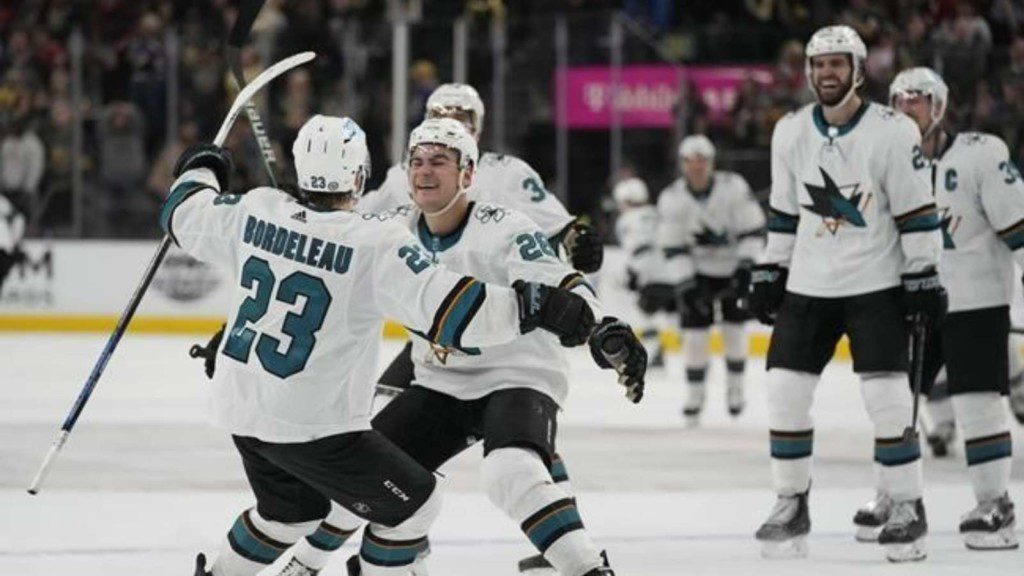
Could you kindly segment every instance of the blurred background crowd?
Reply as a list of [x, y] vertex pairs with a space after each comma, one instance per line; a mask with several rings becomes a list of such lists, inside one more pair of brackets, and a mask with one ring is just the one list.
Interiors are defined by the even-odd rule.
[[[684, 97], [673, 107], [680, 120], [674, 129], [632, 129], [625, 132], [621, 170], [608, 173], [608, 130], [572, 130], [569, 140], [570, 173], [564, 192], [571, 210], [601, 219], [603, 202], [615, 180], [628, 172], [641, 175], [655, 192], [676, 176], [675, 147], [683, 133], [707, 133], [719, 147], [719, 165], [742, 172], [757, 190], [768, 187], [768, 148], [773, 125], [780, 116], [810, 100], [804, 77], [803, 42], [821, 25], [841, 22], [857, 29], [868, 45], [866, 92], [876, 101], [886, 101], [888, 83], [901, 68], [926, 64], [940, 70], [951, 89], [951, 121], [955, 129], [988, 131], [1004, 138], [1018, 161], [1024, 159], [1024, 0], [453, 0], [267, 0], [242, 58], [248, 79], [283, 56], [311, 48], [320, 55], [313, 65], [294, 71], [271, 86], [258, 101], [278, 150], [279, 165], [288, 166], [290, 141], [300, 125], [313, 113], [352, 115], [368, 132], [374, 165], [371, 189], [392, 162], [388, 147], [391, 130], [391, 22], [396, 4], [412, 9], [408, 82], [409, 125], [419, 121], [427, 94], [453, 76], [451, 21], [462, 16], [469, 22], [468, 81], [479, 89], [492, 114], [491, 87], [495, 80], [491, 27], [497, 18], [508, 28], [503, 52], [506, 92], [501, 143], [485, 131], [482, 146], [516, 154], [531, 163], [550, 184], [558, 179], [554, 159], [554, 17], [563, 16], [571, 28], [570, 65], [609, 65], [611, 15], [627, 22], [623, 64], [762, 64], [770, 73], [770, 84], [744, 79], [722, 119], [713, 119], [705, 99]], [[225, 61], [224, 41], [235, 13], [234, 0], [0, 0], [0, 188], [26, 216], [29, 237], [156, 237], [155, 213], [171, 182], [172, 164], [184, 146], [214, 135], [236, 91]], [[238, 164], [235, 184], [240, 188], [266, 183], [256, 144], [242, 119], [228, 141]]]

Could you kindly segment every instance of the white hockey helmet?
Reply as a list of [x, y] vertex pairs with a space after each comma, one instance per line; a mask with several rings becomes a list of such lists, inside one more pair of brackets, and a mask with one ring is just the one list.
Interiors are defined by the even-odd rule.
[[864, 64], [867, 57], [867, 49], [865, 44], [858, 34], [852, 27], [842, 25], [824, 27], [815, 32], [807, 43], [805, 50], [805, 76], [809, 89], [817, 96], [812, 80], [812, 66], [811, 61], [813, 57], [829, 54], [847, 54], [851, 56], [852, 72], [852, 84], [850, 89], [837, 106], [842, 106], [852, 97], [858, 87], [864, 83]]
[[455, 112], [470, 113], [470, 123], [469, 130], [475, 138], [479, 138], [482, 131], [485, 108], [477, 90], [468, 84], [454, 83], [446, 83], [435, 89], [430, 95], [426, 103], [426, 118], [433, 118], [449, 117]]
[[641, 178], [633, 177], [621, 181], [616, 184], [613, 189], [613, 199], [618, 204], [644, 204], [648, 202], [649, 195], [647, 186]]
[[680, 144], [678, 150], [678, 155], [679, 159], [691, 158], [695, 156], [701, 156], [713, 160], [716, 153], [716, 148], [710, 139], [706, 136], [702, 134], [696, 134], [685, 137]]
[[370, 172], [370, 160], [364, 131], [351, 118], [315, 115], [301, 127], [292, 147], [299, 188], [305, 191], [336, 194], [352, 193], [357, 197], [361, 196]]
[[894, 79], [889, 88], [889, 104], [895, 107], [897, 96], [926, 95], [930, 97], [931, 103], [931, 123], [923, 133], [928, 134], [941, 123], [947, 108], [949, 93], [948, 87], [942, 78], [932, 69], [928, 67], [915, 67], [901, 71]]
[[409, 158], [417, 147], [424, 144], [436, 144], [457, 151], [459, 155], [459, 170], [464, 170], [471, 166], [475, 166], [478, 160], [479, 152], [477, 143], [475, 139], [461, 122], [450, 118], [428, 118], [415, 128], [410, 135], [407, 150]]

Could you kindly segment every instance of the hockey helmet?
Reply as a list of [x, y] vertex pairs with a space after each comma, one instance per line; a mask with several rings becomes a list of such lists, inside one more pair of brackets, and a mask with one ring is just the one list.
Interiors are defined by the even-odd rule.
[[410, 158], [416, 147], [426, 144], [436, 144], [457, 151], [459, 155], [459, 169], [463, 170], [476, 165], [479, 154], [477, 142], [461, 122], [450, 118], [428, 118], [415, 128], [410, 135], [407, 151]]
[[352, 193], [356, 197], [361, 196], [370, 173], [370, 159], [364, 131], [351, 118], [315, 115], [300, 128], [292, 147], [299, 188], [305, 191], [337, 194]]
[[889, 104], [895, 107], [897, 97], [907, 97], [915, 95], [928, 95], [931, 100], [931, 123], [923, 133], [928, 133], [941, 123], [947, 108], [949, 92], [949, 88], [942, 78], [932, 69], [928, 67], [915, 67], [901, 71], [894, 79], [889, 88]]
[[616, 184], [613, 189], [613, 199], [618, 204], [643, 204], [648, 202], [649, 195], [647, 186], [641, 178], [632, 177], [621, 181]]
[[702, 134], [696, 134], [685, 137], [680, 144], [678, 150], [678, 157], [681, 159], [691, 158], [695, 156], [700, 156], [711, 160], [715, 159], [716, 149], [714, 145], [708, 137]]
[[426, 103], [426, 118], [434, 118], [451, 117], [454, 113], [461, 112], [469, 114], [469, 130], [475, 138], [479, 138], [482, 131], [485, 108], [477, 90], [468, 84], [454, 83], [446, 83], [435, 89], [430, 95]]
[[808, 86], [816, 95], [812, 80], [812, 58], [828, 54], [847, 54], [851, 56], [852, 72], [852, 84], [850, 89], [837, 106], [844, 105], [864, 82], [864, 64], [867, 57], [867, 48], [863, 41], [853, 28], [843, 25], [824, 27], [815, 32], [807, 43], [805, 50], [805, 75]]

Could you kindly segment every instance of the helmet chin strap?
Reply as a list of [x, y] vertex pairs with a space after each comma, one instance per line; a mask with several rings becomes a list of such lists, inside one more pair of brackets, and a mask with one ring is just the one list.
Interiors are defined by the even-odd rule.
[[457, 191], [449, 202], [442, 208], [436, 211], [430, 212], [423, 210], [423, 214], [430, 216], [440, 216], [447, 212], [452, 208], [462, 195], [464, 195], [466, 192], [462, 184], [464, 173], [465, 175], [465, 169], [460, 169], [458, 177], [458, 187]]

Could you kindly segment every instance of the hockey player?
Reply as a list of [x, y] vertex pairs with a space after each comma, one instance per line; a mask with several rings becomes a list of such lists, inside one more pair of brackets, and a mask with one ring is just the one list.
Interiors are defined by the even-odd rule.
[[[743, 177], [736, 173], [714, 169], [715, 147], [705, 135], [695, 135], [684, 138], [679, 147], [678, 152], [682, 176], [659, 194], [658, 202], [660, 252], [663, 257], [682, 252], [687, 244], [691, 244], [690, 255], [696, 276], [670, 291], [662, 288], [663, 297], [677, 298], [680, 312], [688, 394], [683, 409], [685, 418], [696, 421], [703, 409], [706, 392], [705, 384], [710, 356], [710, 330], [715, 321], [716, 304], [720, 308], [722, 321], [719, 325], [724, 342], [727, 379], [727, 409], [731, 415], [738, 416], [744, 409], [744, 380], [747, 346], [744, 324], [750, 317], [741, 302], [745, 300], [749, 289], [750, 269], [764, 246], [765, 216]], [[648, 301], [657, 299], [656, 285], [648, 289]]]
[[[625, 256], [625, 271], [627, 287], [630, 291], [639, 292], [642, 278], [647, 278], [654, 263], [656, 231], [658, 217], [656, 208], [649, 203], [649, 195], [647, 186], [642, 179], [634, 177], [619, 181], [612, 190], [618, 214], [615, 224], [616, 235]], [[639, 327], [645, 347], [651, 360], [650, 366], [654, 367], [663, 365], [663, 355], [659, 337], [659, 331], [653, 314], [641, 309], [643, 320]]]
[[[489, 152], [482, 152], [473, 185], [467, 192], [470, 199], [502, 205], [523, 213], [537, 224], [555, 247], [561, 247], [574, 267], [585, 273], [597, 272], [603, 260], [603, 243], [593, 227], [571, 216], [555, 195], [547, 191], [541, 178], [526, 162], [512, 155]], [[467, 84], [449, 83], [440, 86], [429, 96], [426, 105], [426, 118], [453, 118], [463, 123], [478, 142], [481, 137], [485, 112], [484, 105], [476, 89]], [[379, 189], [364, 196], [357, 207], [360, 212], [377, 213], [396, 208], [409, 203], [410, 193], [404, 163], [398, 163], [389, 169], [385, 180]]]
[[556, 332], [565, 344], [583, 343], [594, 322], [584, 299], [565, 290], [524, 282], [511, 289], [487, 284], [436, 266], [408, 231], [388, 221], [364, 217], [351, 211], [367, 177], [368, 155], [363, 131], [350, 119], [315, 116], [303, 126], [293, 146], [299, 185], [309, 196], [302, 204], [280, 190], [259, 187], [244, 195], [226, 194], [231, 166], [226, 150], [208, 144], [190, 148], [181, 156], [174, 172], [177, 178], [160, 214], [160, 226], [192, 257], [229, 269], [241, 285], [234, 291], [227, 335], [219, 347], [220, 366], [213, 379], [212, 408], [216, 421], [230, 431], [258, 504], [240, 514], [209, 573], [203, 555], [197, 558], [196, 575], [235, 576], [256, 574], [300, 538], [313, 531], [321, 541], [336, 541], [338, 532], [320, 525], [333, 500], [370, 521], [360, 554], [361, 571], [368, 576], [408, 574], [441, 503], [434, 476], [370, 427], [373, 376], [383, 316], [394, 317], [423, 332], [437, 346], [498, 346], [538, 327]]
[[[940, 280], [949, 293], [949, 311], [943, 324], [927, 337], [924, 389], [944, 364], [955, 419], [961, 431], [968, 470], [978, 506], [964, 515], [958, 528], [968, 549], [1017, 549], [1014, 506], [1008, 495], [1012, 454], [1009, 424], [1002, 396], [1008, 393], [1009, 305], [1013, 295], [1014, 261], [1024, 266], [1024, 184], [1002, 140], [994, 135], [969, 132], [956, 134], [946, 131], [942, 124], [948, 101], [948, 89], [943, 79], [930, 68], [920, 67], [901, 71], [890, 86], [890, 103], [914, 121], [922, 134], [922, 145], [915, 149], [914, 166], [931, 183], [941, 218], [944, 251], [939, 266]], [[857, 514], [865, 528], [883, 519], [889, 507], [886, 493], [870, 507], [873, 514]]]
[[[520, 525], [529, 539], [560, 573], [567, 576], [594, 576], [612, 574], [601, 551], [594, 546], [583, 526], [573, 499], [550, 481], [549, 469], [554, 453], [558, 411], [568, 392], [568, 364], [555, 337], [533, 333], [501, 346], [485, 349], [437, 344], [421, 331], [412, 330], [415, 384], [395, 398], [373, 419], [373, 427], [428, 469], [434, 470], [481, 439], [484, 445], [483, 480], [491, 501]], [[430, 259], [452, 270], [471, 271], [497, 285], [525, 279], [559, 284], [585, 296], [600, 317], [600, 306], [583, 276], [557, 258], [537, 225], [516, 211], [468, 199], [464, 191], [471, 185], [477, 154], [476, 142], [460, 123], [450, 119], [427, 119], [411, 133], [409, 144], [409, 185], [414, 203], [380, 217], [400, 222], [418, 235]], [[589, 341], [595, 360], [604, 367], [615, 367], [631, 401], [641, 400], [646, 354], [627, 324], [605, 316]], [[310, 570], [290, 574], [309, 574], [325, 565], [325, 555], [313, 540], [298, 544], [293, 562]], [[616, 358], [603, 351], [615, 339], [623, 352]], [[337, 509], [331, 523], [347, 525], [343, 511]]]
[[921, 135], [911, 120], [890, 108], [863, 101], [856, 91], [864, 82], [865, 45], [853, 29], [845, 26], [829, 26], [816, 31], [806, 46], [806, 74], [817, 101], [778, 121], [772, 139], [772, 182], [767, 246], [763, 262], [752, 269], [751, 311], [764, 323], [774, 325], [767, 358], [767, 386], [773, 483], [779, 499], [756, 535], [766, 555], [807, 555], [805, 537], [809, 532], [808, 497], [813, 436], [811, 409], [814, 389], [842, 334], [848, 335], [856, 374], [875, 435], [874, 458], [878, 485], [895, 501], [878, 538], [891, 562], [924, 559], [927, 525], [922, 497], [920, 445], [915, 435], [903, 435], [913, 411], [908, 375], [908, 318], [928, 326], [938, 325], [946, 310], [946, 296], [936, 272], [941, 245], [939, 221], [928, 182], [915, 170]]

